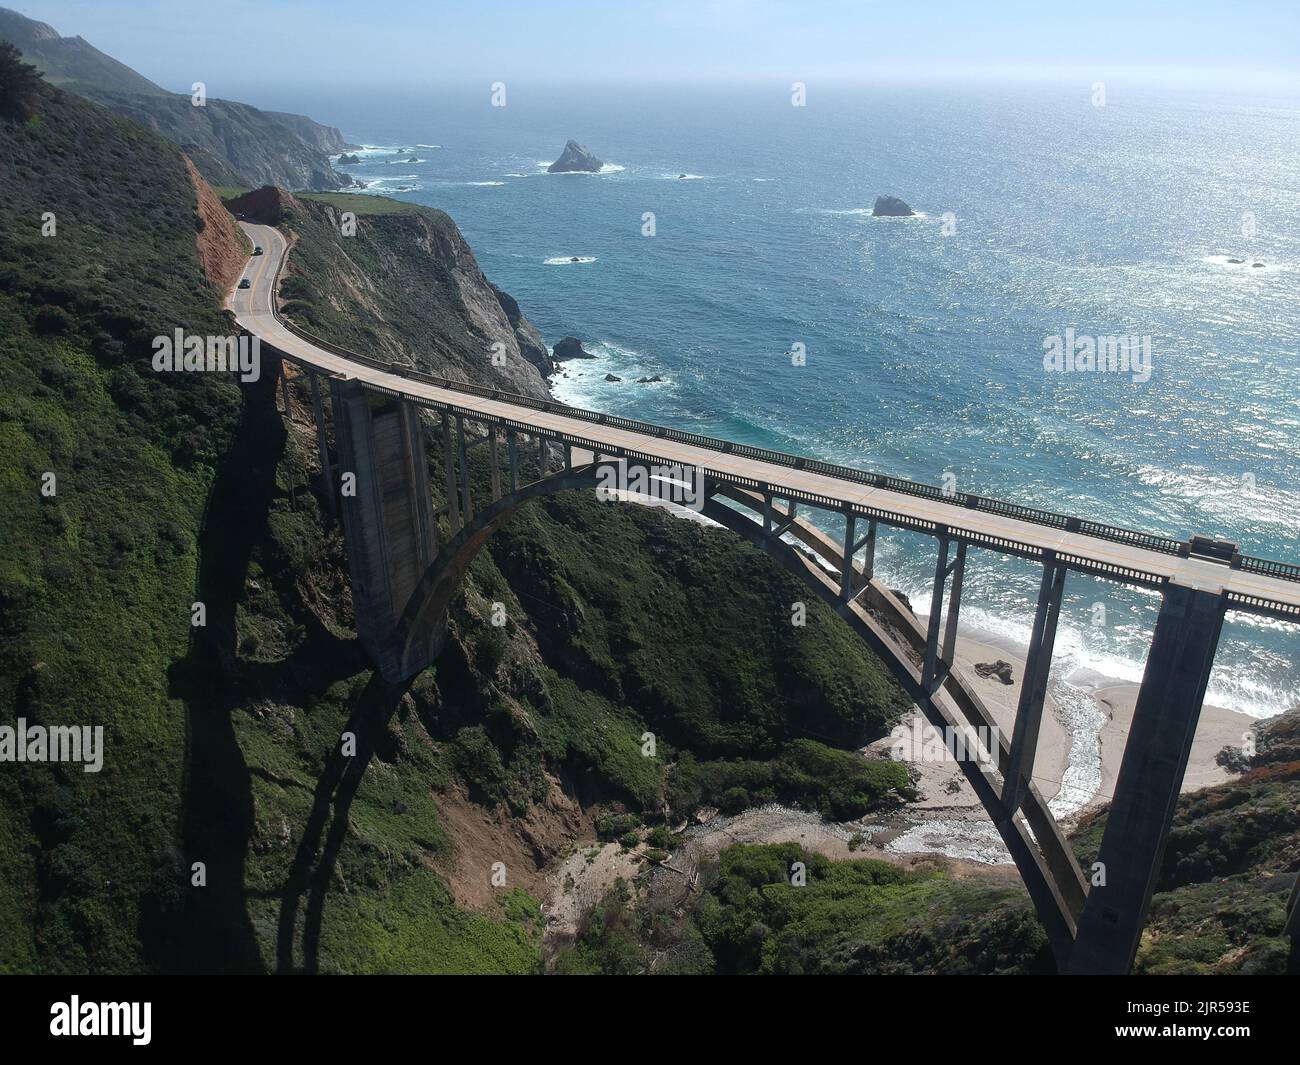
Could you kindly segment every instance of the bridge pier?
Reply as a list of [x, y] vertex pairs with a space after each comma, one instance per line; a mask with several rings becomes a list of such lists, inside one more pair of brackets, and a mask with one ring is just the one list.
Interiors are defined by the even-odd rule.
[[332, 381], [336, 431], [341, 471], [355, 474], [355, 492], [342, 495], [342, 510], [358, 636], [386, 679], [400, 675], [402, 648], [393, 640], [397, 624], [410, 597], [436, 555], [435, 528], [423, 446], [423, 432], [419, 408], [410, 402], [380, 399], [367, 392], [357, 380]]
[[1160, 867], [1214, 659], [1226, 607], [1225, 596], [1171, 584], [1165, 589], [1098, 857], [1105, 883], [1090, 888], [1066, 971], [1077, 974], [1125, 974], [1131, 969]]
[[450, 532], [453, 537], [462, 526], [461, 513], [458, 498], [457, 479], [451, 427], [450, 415], [444, 410], [441, 420], [441, 430], [444, 466], [444, 489], [447, 502]]
[[464, 420], [462, 415], [456, 414], [455, 419], [463, 498], [461, 508], [463, 520], [466, 525], [473, 520], [473, 509], [471, 495], [470, 471], [467, 456], [467, 444]]
[[320, 462], [325, 489], [327, 507], [332, 516], [337, 513], [336, 490], [330, 460], [326, 433], [323, 407], [317, 373], [309, 372], [309, 380]]
[[512, 495], [520, 489], [520, 467], [519, 438], [517, 432], [513, 429], [509, 429], [507, 435], [510, 489]]
[[1044, 552], [1044, 569], [1035, 617], [1023, 672], [1007, 771], [1003, 778], [1002, 801], [1011, 815], [1017, 811], [1032, 780], [1044, 704], [1066, 574], [1066, 569], [1056, 562], [1054, 552]]
[[[927, 696], [932, 695], [944, 682], [954, 663], [955, 641], [966, 554], [966, 544], [958, 540], [955, 556], [949, 563], [950, 540], [946, 527], [940, 526], [937, 531], [939, 547], [930, 611], [927, 621], [927, 633], [921, 680], [922, 686]], [[944, 592], [951, 578], [946, 626], [941, 650], [939, 637], [942, 621]]]

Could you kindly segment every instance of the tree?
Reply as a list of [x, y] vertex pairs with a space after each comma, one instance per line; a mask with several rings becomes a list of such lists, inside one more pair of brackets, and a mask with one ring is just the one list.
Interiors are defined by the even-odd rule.
[[34, 99], [37, 86], [43, 77], [35, 67], [23, 61], [21, 52], [11, 43], [0, 41], [0, 117], [11, 120], [27, 120], [34, 112]]

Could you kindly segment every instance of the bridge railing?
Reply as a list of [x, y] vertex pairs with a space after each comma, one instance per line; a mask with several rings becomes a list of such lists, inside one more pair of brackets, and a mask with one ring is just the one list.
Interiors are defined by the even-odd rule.
[[[726, 454], [730, 454], [948, 504], [1161, 553], [1187, 558], [1191, 543], [1170, 538], [972, 494], [947, 492], [931, 485], [764, 448], [721, 440], [690, 432], [590, 410], [435, 375], [391, 361], [378, 360], [347, 349], [281, 317], [275, 303], [281, 271], [288, 254], [278, 263], [273, 280], [272, 314], [283, 327], [308, 342], [352, 362], [427, 385], [668, 440]], [[1300, 565], [1239, 555], [1233, 564], [1244, 571], [1300, 582]], [[829, 500], [832, 510], [843, 504]]]

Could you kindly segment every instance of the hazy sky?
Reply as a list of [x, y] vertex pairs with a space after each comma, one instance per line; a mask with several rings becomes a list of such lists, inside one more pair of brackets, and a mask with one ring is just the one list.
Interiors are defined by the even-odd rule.
[[432, 0], [223, 0], [216, 4], [171, 0], [0, 0], [68, 35], [79, 35], [168, 88], [186, 91], [198, 79], [220, 96], [223, 84], [376, 84], [561, 80], [803, 80], [868, 77], [998, 75], [1094, 78], [1154, 74], [1246, 87], [1282, 82], [1300, 84], [1300, 0], [950, 0], [857, 0], [466, 0], [457, 3]]

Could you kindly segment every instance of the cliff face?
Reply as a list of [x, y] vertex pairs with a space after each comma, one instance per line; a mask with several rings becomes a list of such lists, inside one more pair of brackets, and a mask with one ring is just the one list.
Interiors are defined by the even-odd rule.
[[235, 225], [232, 217], [192, 162], [186, 157], [185, 162], [197, 196], [197, 228], [196, 241], [200, 260], [205, 274], [219, 292], [227, 292], [242, 274], [250, 250], [247, 240]]
[[[201, 168], [205, 154], [221, 161], [247, 186], [276, 185], [290, 189], [338, 189], [352, 184], [352, 180], [334, 170], [328, 159], [329, 150], [316, 146], [343, 140], [337, 130], [321, 126], [302, 116], [283, 116], [231, 101], [208, 99], [204, 106], [194, 106], [189, 96], [136, 94], [84, 89], [82, 94], [172, 140], [194, 155]], [[219, 182], [223, 175], [212, 172], [210, 179]]]
[[0, 38], [14, 43], [28, 61], [43, 71], [49, 82], [93, 100], [181, 145], [211, 184], [276, 185], [291, 189], [338, 189], [352, 184], [351, 179], [335, 171], [327, 158], [348, 146], [339, 131], [300, 115], [265, 111], [240, 103], [210, 98], [202, 108], [193, 105], [188, 95], [171, 93], [77, 37], [61, 37], [54, 28], [0, 7]]
[[[307, 328], [373, 357], [397, 361], [454, 380], [477, 381], [540, 399], [549, 396], [544, 377], [550, 365], [544, 343], [515, 301], [487, 280], [455, 223], [441, 211], [405, 204], [392, 213], [372, 213], [399, 206], [369, 197], [330, 197], [325, 201], [301, 196], [283, 221], [299, 235], [281, 290], [284, 314]], [[357, 214], [355, 236], [343, 236], [342, 217], [345, 212]], [[246, 198], [229, 205], [241, 211]]]

